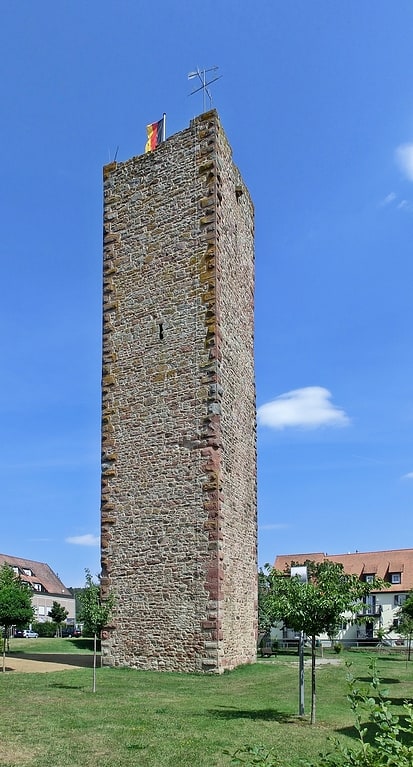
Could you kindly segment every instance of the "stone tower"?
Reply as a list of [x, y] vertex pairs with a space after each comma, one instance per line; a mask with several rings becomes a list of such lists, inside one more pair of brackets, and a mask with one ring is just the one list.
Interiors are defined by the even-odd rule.
[[102, 592], [117, 595], [112, 623], [103, 634], [103, 663], [144, 669], [219, 672], [256, 659], [257, 568], [256, 549], [256, 448], [253, 337], [254, 284], [253, 204], [232, 158], [232, 153], [215, 110], [191, 120], [190, 127], [167, 139], [153, 152], [104, 167], [104, 273], [102, 413]]

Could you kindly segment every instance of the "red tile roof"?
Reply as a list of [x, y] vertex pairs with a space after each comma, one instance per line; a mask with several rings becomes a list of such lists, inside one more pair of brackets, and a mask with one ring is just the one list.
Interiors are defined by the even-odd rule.
[[[346, 573], [355, 574], [362, 578], [371, 573], [391, 584], [386, 591], [395, 592], [408, 591], [413, 589], [413, 549], [399, 549], [371, 552], [359, 552], [343, 554], [329, 555], [323, 552], [277, 555], [274, 564], [275, 569], [283, 571], [290, 568], [291, 563], [302, 565], [308, 560], [318, 563], [328, 560], [342, 564]], [[400, 583], [391, 583], [391, 573], [400, 573], [401, 578]]]
[[[18, 568], [20, 576], [22, 580], [31, 584], [40, 583], [43, 591], [53, 595], [59, 596], [72, 597], [72, 593], [66, 588], [59, 578], [51, 569], [47, 564], [8, 555], [0, 554], [0, 567], [5, 563]], [[30, 570], [32, 575], [25, 574], [23, 570]]]

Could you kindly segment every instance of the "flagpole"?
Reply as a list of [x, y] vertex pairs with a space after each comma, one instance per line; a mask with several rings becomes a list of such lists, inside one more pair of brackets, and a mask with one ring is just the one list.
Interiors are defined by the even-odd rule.
[[163, 143], [166, 139], [166, 113], [163, 113], [163, 117], [162, 136], [162, 141]]

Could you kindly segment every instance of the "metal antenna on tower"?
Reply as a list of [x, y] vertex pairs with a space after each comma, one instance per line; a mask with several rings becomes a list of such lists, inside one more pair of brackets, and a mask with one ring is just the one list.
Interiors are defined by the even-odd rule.
[[214, 66], [210, 68], [205, 68], [201, 70], [197, 67], [195, 71], [188, 73], [188, 80], [196, 78], [200, 79], [201, 85], [193, 91], [188, 95], [192, 95], [202, 90], [203, 92], [203, 110], [205, 113], [206, 107], [206, 96], [208, 96], [210, 103], [210, 109], [212, 105], [212, 97], [209, 88], [210, 85], [222, 77], [222, 74], [208, 81], [207, 80], [207, 73], [211, 72], [215, 72], [218, 70], [218, 66]]

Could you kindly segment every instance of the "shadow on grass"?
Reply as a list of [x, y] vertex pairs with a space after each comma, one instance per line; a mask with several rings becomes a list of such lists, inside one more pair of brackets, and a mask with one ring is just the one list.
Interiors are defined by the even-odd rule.
[[[413, 703], [413, 699], [412, 698], [408, 696], [400, 697], [401, 698], [393, 697], [387, 697], [386, 695], [385, 699], [387, 703], [388, 702], [393, 706], [397, 706], [402, 707], [405, 702], [409, 703]], [[400, 716], [400, 719], [402, 719], [402, 716]]]
[[377, 657], [380, 662], [406, 662], [406, 656], [405, 652], [400, 652], [400, 654], [396, 656], [384, 655], [378, 655]]
[[[388, 678], [380, 676], [380, 684], [400, 684], [400, 680], [401, 679], [388, 677]], [[370, 675], [365, 677], [356, 677], [356, 681], [370, 683], [372, 679]]]
[[[379, 731], [376, 725], [371, 722], [363, 722], [363, 728], [366, 732], [363, 739], [370, 744], [373, 745], [375, 741], [375, 736]], [[359, 735], [355, 727], [351, 726], [352, 727], [336, 728], [335, 732], [338, 734], [343, 735], [355, 740], [359, 740]], [[398, 738], [403, 745], [411, 746], [413, 743], [413, 733], [409, 732], [407, 733], [400, 733]], [[408, 726], [409, 723], [407, 717], [403, 715], [399, 715], [399, 723], [403, 726]]]
[[[67, 642], [74, 646], [80, 650], [88, 650], [93, 652], [93, 638], [67, 638]], [[97, 652], [100, 652], [101, 646], [101, 642], [99, 638], [97, 641]]]
[[49, 685], [49, 686], [54, 688], [72, 690], [83, 690], [83, 686], [81, 685], [59, 684], [61, 683], [53, 683]]
[[216, 718], [229, 720], [240, 719], [249, 719], [255, 721], [275, 721], [283, 723], [297, 722], [297, 718], [272, 708], [264, 709], [260, 709], [246, 710], [233, 707], [225, 707], [223, 706], [217, 709], [209, 709], [208, 713]]

